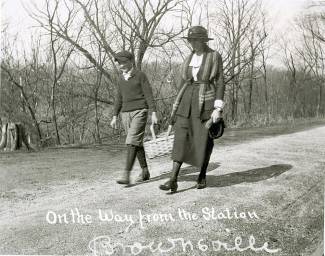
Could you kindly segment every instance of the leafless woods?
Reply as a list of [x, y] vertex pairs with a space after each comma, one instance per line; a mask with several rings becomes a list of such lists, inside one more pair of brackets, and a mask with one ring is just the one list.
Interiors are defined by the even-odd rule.
[[[158, 106], [161, 129], [165, 129], [173, 100], [177, 91], [179, 65], [190, 50], [186, 42], [181, 39], [191, 25], [201, 24], [208, 28], [210, 37], [216, 38], [209, 45], [213, 48], [219, 50], [223, 57], [226, 88], [226, 106], [225, 117], [229, 125], [266, 125], [288, 119], [323, 116], [325, 111], [324, 96], [325, 76], [324, 57], [325, 1], [319, 1], [306, 5], [304, 11], [296, 20], [292, 27], [294, 38], [286, 37], [275, 37], [270, 15], [262, 2], [257, 0], [221, 0], [217, 1], [201, 0], [196, 1], [176, 0], [41, 0], [24, 7], [36, 25], [38, 33], [31, 35], [30, 43], [19, 48], [16, 39], [8, 35], [7, 30], [10, 24], [3, 25], [2, 34], [1, 79], [0, 94], [0, 116], [13, 121], [23, 122], [31, 131], [33, 139], [42, 145], [101, 142], [115, 139], [123, 130], [113, 131], [108, 127], [114, 100], [117, 69], [114, 62], [114, 53], [124, 48], [134, 53], [135, 57], [134, 65], [148, 74]], [[276, 51], [281, 54], [282, 67], [278, 68], [271, 64]]]

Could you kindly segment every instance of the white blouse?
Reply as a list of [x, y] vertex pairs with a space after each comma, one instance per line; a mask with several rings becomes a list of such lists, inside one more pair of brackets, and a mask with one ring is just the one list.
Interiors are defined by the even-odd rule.
[[191, 61], [189, 65], [190, 66], [192, 67], [192, 73], [194, 81], [198, 81], [197, 75], [199, 71], [201, 64], [202, 64], [203, 54], [199, 55], [198, 55], [194, 53], [192, 57]]

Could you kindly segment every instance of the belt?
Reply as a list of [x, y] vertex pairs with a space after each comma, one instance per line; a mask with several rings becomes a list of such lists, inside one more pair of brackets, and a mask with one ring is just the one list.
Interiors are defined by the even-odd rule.
[[192, 82], [191, 80], [192, 84], [210, 84], [210, 81], [199, 80], [197, 81], [192, 80]]
[[191, 85], [197, 87], [201, 85], [202, 84], [208, 84], [206, 85], [210, 84], [210, 81], [193, 81], [193, 79], [189, 85]]

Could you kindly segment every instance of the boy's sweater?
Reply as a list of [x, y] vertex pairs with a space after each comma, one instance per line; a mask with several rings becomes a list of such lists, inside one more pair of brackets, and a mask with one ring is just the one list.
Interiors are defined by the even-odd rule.
[[125, 80], [123, 76], [121, 76], [118, 82], [117, 98], [116, 98], [114, 106], [114, 115], [117, 116], [121, 112], [128, 112], [139, 109], [150, 108], [155, 113], [156, 109], [151, 87], [148, 80], [146, 75], [141, 71], [137, 70], [133, 70], [129, 79]]

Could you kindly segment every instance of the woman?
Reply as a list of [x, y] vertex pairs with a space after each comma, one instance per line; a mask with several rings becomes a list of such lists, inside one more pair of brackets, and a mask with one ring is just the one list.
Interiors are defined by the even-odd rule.
[[223, 67], [221, 55], [208, 47], [207, 42], [212, 39], [208, 37], [207, 30], [201, 26], [194, 26], [189, 29], [187, 39], [193, 50], [191, 54], [186, 58], [182, 66], [181, 73], [181, 79], [182, 87], [178, 94], [173, 107], [171, 123], [175, 125], [175, 137], [172, 154], [173, 164], [172, 174], [169, 181], [159, 187], [163, 190], [171, 190], [171, 192], [176, 192], [178, 187], [177, 180], [180, 168], [183, 162], [196, 166], [201, 169], [197, 181], [197, 188], [201, 189], [206, 187], [206, 172], [214, 144], [213, 139], [209, 136], [208, 129], [204, 127], [207, 121], [210, 117], [214, 123], [221, 117], [224, 104], [223, 100], [224, 94]]
[[134, 55], [127, 51], [123, 51], [115, 54], [115, 59], [122, 74], [118, 82], [117, 95], [114, 106], [114, 114], [111, 123], [112, 128], [116, 128], [117, 116], [121, 112], [123, 125], [127, 135], [126, 139], [127, 149], [127, 153], [126, 166], [122, 178], [118, 179], [116, 183], [129, 185], [130, 181], [130, 175], [136, 156], [143, 171], [137, 181], [144, 181], [149, 180], [150, 174], [147, 165], [144, 148], [143, 147], [143, 141], [148, 115], [148, 108], [152, 109], [152, 114], [151, 119], [154, 124], [158, 122], [156, 114], [156, 109], [151, 87], [145, 73], [135, 69], [133, 66]]

